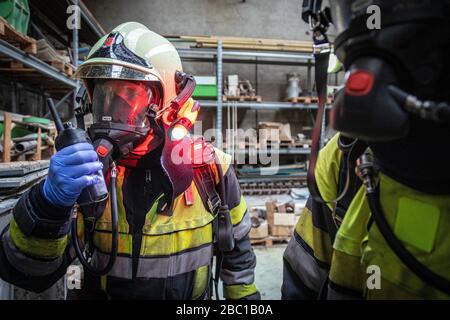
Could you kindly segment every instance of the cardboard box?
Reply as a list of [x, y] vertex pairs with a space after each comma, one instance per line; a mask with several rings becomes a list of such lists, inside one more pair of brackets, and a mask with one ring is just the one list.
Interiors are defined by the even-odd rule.
[[296, 215], [292, 213], [274, 213], [274, 225], [283, 226], [295, 226], [296, 222]]
[[252, 227], [250, 233], [250, 239], [254, 240], [259, 239], [263, 239], [267, 237], [268, 237], [269, 233], [268, 229], [268, 225], [267, 220], [262, 220], [260, 225], [257, 227], [256, 228]]
[[269, 226], [269, 235], [277, 237], [288, 237], [292, 236], [296, 223], [298, 219], [292, 209], [295, 205], [292, 203], [286, 203], [280, 204], [275, 201], [266, 202], [267, 219]]
[[261, 122], [257, 125], [259, 129], [266, 129], [261, 131], [260, 132], [260, 139], [263, 143], [266, 141], [289, 142], [293, 142], [290, 125], [290, 123], [284, 124], [277, 122]]

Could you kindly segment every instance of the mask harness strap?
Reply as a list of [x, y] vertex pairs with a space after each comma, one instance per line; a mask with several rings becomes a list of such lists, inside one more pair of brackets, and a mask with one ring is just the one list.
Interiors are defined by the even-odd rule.
[[329, 23], [329, 19], [319, 11], [315, 12], [310, 11], [304, 19], [308, 19], [313, 35], [315, 66], [315, 78], [318, 97], [318, 109], [312, 136], [312, 142], [307, 175], [307, 182], [309, 191], [312, 197], [316, 201], [323, 202], [319, 192], [314, 174], [320, 147], [322, 124], [325, 112], [327, 93], [328, 65], [330, 53], [330, 45], [326, 33]]

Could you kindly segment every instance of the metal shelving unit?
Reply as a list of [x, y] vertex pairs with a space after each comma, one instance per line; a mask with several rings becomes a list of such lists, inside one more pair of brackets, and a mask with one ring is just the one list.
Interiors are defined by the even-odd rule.
[[[4, 80], [8, 79], [13, 83], [18, 83], [24, 89], [35, 93], [39, 92], [43, 95], [49, 95], [60, 99], [57, 105], [60, 105], [70, 97], [73, 96], [73, 102], [78, 87], [78, 83], [63, 72], [32, 55], [28, 54], [4, 40], [0, 39], [0, 56], [22, 63], [26, 67], [32, 70], [19, 72], [5, 72], [1, 73]], [[90, 32], [99, 37], [103, 35], [104, 31], [96, 22], [93, 16], [82, 2], [78, 0], [71, 0], [70, 3], [80, 6], [80, 14], [82, 22], [87, 25]], [[71, 34], [72, 40], [71, 42], [74, 65], [76, 66], [78, 58], [79, 36], [79, 30], [73, 29]], [[31, 4], [39, 5], [39, 9], [52, 10], [52, 3], [48, 1], [36, 1]], [[64, 4], [58, 4], [57, 9], [65, 10]], [[15, 90], [12, 90], [13, 94], [15, 94]], [[63, 22], [65, 26], [65, 20]]]
[[[236, 102], [237, 108], [245, 108], [261, 110], [289, 109], [298, 110], [317, 109], [317, 104], [302, 104], [286, 102], [259, 102], [261, 103], [255, 102], [246, 101], [244, 102]], [[200, 100], [200, 106], [208, 108], [213, 107], [217, 107], [217, 102], [212, 100]]]
[[[255, 64], [300, 66], [307, 68], [307, 93], [312, 94], [312, 70], [314, 66], [314, 57], [312, 53], [280, 52], [276, 52], [232, 50], [222, 48], [222, 43], [219, 39], [216, 49], [194, 48], [176, 48], [182, 60], [192, 62], [210, 62], [215, 63], [217, 83], [217, 100], [199, 100], [201, 107], [206, 108], [216, 108], [216, 124], [218, 133], [222, 133], [223, 97], [222, 90], [223, 92], [223, 63], [230, 63]], [[241, 102], [233, 100], [232, 104], [238, 108], [245, 108], [257, 110], [310, 110], [318, 108], [317, 104], [307, 104], [284, 102], [255, 102], [247, 101]], [[290, 148], [277, 150], [279, 155], [305, 155], [309, 154], [309, 149]], [[248, 151], [241, 150], [240, 152], [248, 153]], [[222, 138], [217, 141], [221, 144]], [[265, 149], [260, 152], [266, 152]]]
[[309, 155], [310, 153], [310, 149], [308, 148], [288, 148], [272, 149], [274, 150], [268, 149], [253, 149], [249, 148], [251, 149], [237, 149], [234, 154], [246, 154], [244, 155], [253, 154], [266, 154], [293, 155]]
[[16, 61], [20, 62], [42, 74], [71, 88], [76, 88], [76, 81], [71, 79], [63, 73], [59, 71], [55, 68], [50, 65], [31, 55], [27, 54], [18, 48], [5, 41], [0, 38], [0, 54], [4, 55]]

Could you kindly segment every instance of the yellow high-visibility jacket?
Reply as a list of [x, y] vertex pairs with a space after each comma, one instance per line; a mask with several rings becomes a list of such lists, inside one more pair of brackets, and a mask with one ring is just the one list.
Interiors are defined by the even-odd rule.
[[[85, 272], [81, 290], [70, 290], [71, 294], [79, 298], [176, 299], [209, 299], [212, 270], [213, 247], [213, 224], [214, 216], [204, 204], [194, 181], [185, 193], [176, 198], [171, 214], [164, 213], [165, 201], [164, 184], [160, 183], [164, 176], [160, 167], [153, 167], [141, 169], [117, 166], [117, 192], [119, 229], [118, 256], [112, 269], [107, 276], [96, 277]], [[57, 239], [26, 235], [15, 221], [24, 209], [24, 203], [31, 204], [38, 213], [42, 208], [42, 201], [29, 200], [39, 196], [39, 184], [25, 194], [14, 210], [14, 218], [1, 235], [0, 262], [0, 276], [5, 280], [28, 290], [41, 291], [49, 287], [65, 274], [67, 266], [73, 261], [74, 253], [67, 234]], [[215, 150], [222, 164], [223, 177], [226, 188], [226, 195], [231, 217], [235, 247], [232, 251], [224, 253], [220, 276], [224, 284], [224, 296], [229, 299], [251, 299], [260, 297], [253, 280], [256, 261], [248, 236], [251, 225], [245, 201], [240, 191], [238, 182], [228, 156], [219, 150]], [[92, 263], [101, 267], [106, 265], [111, 249], [111, 213], [108, 201], [103, 213], [96, 223], [93, 238], [95, 248]], [[84, 230], [83, 213], [79, 212], [77, 218], [79, 237], [83, 238]], [[212, 170], [218, 182], [218, 171], [213, 166]], [[186, 200], [186, 192], [191, 196], [190, 201]]]
[[[338, 230], [333, 232], [332, 220], [333, 208], [332, 202], [339, 193], [339, 183], [341, 167], [346, 156], [337, 143], [340, 135], [336, 135], [320, 152], [315, 173], [316, 182], [321, 196], [326, 204], [309, 199], [301, 215], [292, 238], [284, 254], [284, 275], [282, 293], [284, 299], [315, 299], [319, 298], [338, 299], [449, 299], [449, 296], [425, 283], [404, 265], [394, 253], [384, 239], [377, 226], [372, 220], [370, 210], [366, 199], [364, 187], [355, 178], [350, 186], [351, 198], [345, 209], [345, 214]], [[450, 195], [432, 195], [419, 192], [396, 181], [387, 175], [380, 173], [379, 181], [380, 193], [380, 201], [387, 220], [396, 235], [416, 258], [428, 268], [446, 279], [450, 278]]]

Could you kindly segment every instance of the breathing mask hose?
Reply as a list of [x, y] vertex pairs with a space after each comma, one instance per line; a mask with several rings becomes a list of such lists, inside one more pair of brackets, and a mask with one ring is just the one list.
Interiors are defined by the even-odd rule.
[[423, 281], [433, 287], [449, 295], [450, 295], [450, 281], [437, 274], [429, 269], [423, 264], [417, 260], [415, 256], [408, 251], [400, 240], [395, 235], [387, 221], [380, 202], [379, 199], [379, 186], [376, 186], [375, 181], [375, 170], [371, 160], [371, 156], [366, 153], [358, 161], [358, 174], [363, 181], [366, 191], [366, 195], [373, 218], [384, 239], [395, 254], [413, 273]]
[[[81, 248], [77, 234], [77, 223], [76, 219], [73, 220], [71, 226], [73, 245], [77, 256], [86, 271], [96, 276], [102, 276], [107, 274], [111, 270], [114, 265], [117, 256], [118, 250], [118, 209], [117, 204], [116, 181], [117, 173], [116, 168], [114, 163], [112, 163], [112, 167], [110, 173], [110, 195], [111, 217], [112, 222], [111, 225], [111, 250], [108, 262], [106, 266], [102, 269], [96, 268], [91, 265], [90, 262], [91, 257], [86, 258], [84, 253]], [[88, 247], [88, 249], [94, 249], [89, 247]]]
[[432, 120], [437, 122], [441, 122], [445, 123], [450, 124], [450, 105], [446, 102], [422, 101], [413, 95], [408, 93], [393, 85], [390, 85], [388, 89], [392, 95], [402, 106], [405, 110], [420, 117], [425, 120]]

